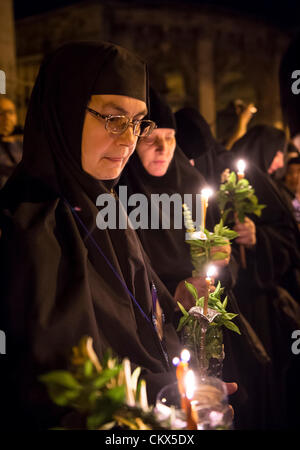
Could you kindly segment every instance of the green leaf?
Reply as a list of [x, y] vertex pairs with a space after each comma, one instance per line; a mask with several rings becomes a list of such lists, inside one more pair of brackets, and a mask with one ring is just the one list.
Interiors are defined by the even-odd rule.
[[227, 313], [223, 315], [225, 316], [224, 317], [229, 320], [232, 320], [233, 318], [238, 316], [238, 314], [232, 313]]
[[187, 316], [183, 316], [181, 317], [176, 331], [179, 332], [181, 331], [183, 327], [187, 325], [187, 324], [191, 318], [191, 316], [189, 315]]
[[228, 254], [227, 253], [219, 252], [215, 252], [213, 255], [212, 253], [211, 260], [215, 261], [218, 260], [222, 260], [228, 257]]
[[228, 320], [225, 320], [224, 323], [225, 326], [229, 329], [236, 332], [240, 335], [241, 335], [241, 333], [239, 329], [236, 324], [235, 324], [232, 322]]
[[223, 302], [223, 307], [225, 310], [228, 302], [228, 296], [226, 296]]
[[48, 388], [48, 392], [50, 397], [54, 403], [60, 406], [66, 406], [71, 404], [72, 406], [73, 400], [75, 400], [79, 396], [81, 392], [78, 388], [78, 390], [73, 390], [61, 387], [62, 386], [54, 385], [49, 385]]
[[125, 390], [125, 386], [123, 385], [119, 385], [121, 386], [117, 386], [108, 390], [106, 394], [106, 397], [109, 398], [115, 402], [113, 403], [117, 403], [121, 405], [121, 404], [125, 402], [125, 396], [126, 398]]
[[177, 302], [178, 305], [182, 313], [185, 317], [189, 317], [189, 314], [188, 313], [180, 302]]
[[249, 182], [246, 178], [242, 178], [244, 179], [239, 180], [237, 184], [238, 187], [247, 187], [249, 186]]
[[73, 389], [81, 389], [81, 385], [79, 383], [70, 372], [59, 370], [55, 371], [53, 371], [43, 375], [39, 376], [39, 380], [44, 383], [48, 385], [54, 384], [68, 388]]
[[196, 301], [198, 298], [198, 294], [197, 290], [194, 286], [194, 285], [186, 281], [185, 280], [185, 285], [186, 287], [195, 299]]
[[105, 423], [113, 421], [113, 416], [124, 403], [125, 401], [125, 387], [124, 385], [118, 386], [109, 390], [102, 396], [98, 399], [95, 410], [87, 419], [87, 429], [97, 429]]
[[109, 380], [110, 382], [110, 380], [118, 375], [122, 367], [123, 366], [119, 365], [118, 366], [111, 369], [104, 369], [98, 377], [93, 381], [93, 385], [94, 387], [99, 389], [106, 385]]
[[236, 175], [234, 171], [232, 171], [229, 176], [228, 179], [227, 185], [228, 184], [230, 183], [235, 185], [236, 183]]
[[93, 367], [94, 367], [92, 362], [91, 360], [87, 360], [84, 364], [84, 374], [86, 377], [90, 377], [93, 373]]
[[196, 306], [198, 306], [203, 307], [204, 305], [204, 297], [202, 297], [197, 300], [196, 301]]
[[218, 282], [215, 290], [212, 294], [212, 295], [217, 296], [219, 295], [221, 288], [221, 283], [219, 280]]

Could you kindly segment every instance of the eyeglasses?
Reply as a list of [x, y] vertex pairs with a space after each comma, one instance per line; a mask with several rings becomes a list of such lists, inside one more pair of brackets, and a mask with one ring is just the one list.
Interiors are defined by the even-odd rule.
[[91, 113], [95, 117], [98, 119], [100, 118], [105, 120], [105, 128], [108, 132], [113, 134], [120, 135], [128, 129], [129, 125], [133, 125], [133, 135], [140, 137], [144, 137], [149, 136], [152, 132], [157, 126], [154, 121], [148, 120], [131, 120], [127, 117], [123, 115], [103, 115], [96, 111], [88, 107], [87, 106], [87, 111]]

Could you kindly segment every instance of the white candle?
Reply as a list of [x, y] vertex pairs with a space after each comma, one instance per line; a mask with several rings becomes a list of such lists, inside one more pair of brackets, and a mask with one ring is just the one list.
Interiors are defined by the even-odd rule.
[[206, 217], [206, 213], [208, 205], [208, 200], [211, 196], [213, 192], [210, 188], [205, 188], [201, 190], [201, 229], [204, 230], [205, 226]]
[[180, 356], [181, 356], [181, 360], [185, 363], [187, 363], [190, 359], [190, 353], [187, 349], [183, 349]]
[[244, 160], [240, 160], [237, 162], [237, 166], [238, 172], [237, 171], [238, 179], [239, 180], [244, 178], [244, 173], [246, 165], [245, 161]]
[[211, 277], [215, 276], [217, 271], [215, 266], [214, 265], [210, 265], [207, 270], [206, 279], [210, 281], [211, 283]]
[[193, 371], [192, 370], [188, 370], [188, 372], [186, 373], [184, 381], [185, 385], [186, 397], [190, 400], [193, 398], [195, 390], [195, 376]]

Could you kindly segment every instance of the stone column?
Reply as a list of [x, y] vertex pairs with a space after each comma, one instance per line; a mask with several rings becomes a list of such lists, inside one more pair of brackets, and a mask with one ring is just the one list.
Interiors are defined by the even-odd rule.
[[198, 104], [199, 110], [210, 126], [213, 133], [215, 135], [216, 127], [216, 104], [215, 93], [214, 70], [214, 41], [213, 36], [206, 36], [201, 34], [198, 36], [197, 47], [197, 62], [198, 84]]
[[14, 15], [13, 10], [13, 0], [1, 0], [0, 27], [0, 69], [5, 71], [6, 75], [6, 92], [10, 97], [15, 98], [16, 84], [16, 66], [15, 43]]

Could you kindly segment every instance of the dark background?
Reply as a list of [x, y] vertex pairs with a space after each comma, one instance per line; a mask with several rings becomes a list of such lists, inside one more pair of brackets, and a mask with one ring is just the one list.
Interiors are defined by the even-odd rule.
[[[283, 29], [287, 29], [300, 30], [300, 0], [286, 0], [278, 2], [271, 0], [239, 0], [186, 0], [182, 1], [176, 0], [132, 0], [125, 3], [135, 5], [147, 5], [151, 8], [151, 5], [179, 5], [187, 8], [200, 5], [214, 9], [219, 9], [226, 10], [229, 14], [242, 13], [250, 17], [256, 17], [270, 23], [272, 23]], [[59, 7], [81, 2], [83, 0], [43, 0], [38, 2], [33, 0], [14, 0], [15, 19], [26, 17], [55, 9]], [[98, 0], [100, 4], [105, 4], [113, 6], [114, 1], [108, 0]], [[116, 3], [122, 3], [122, 0], [120, 0]]]

